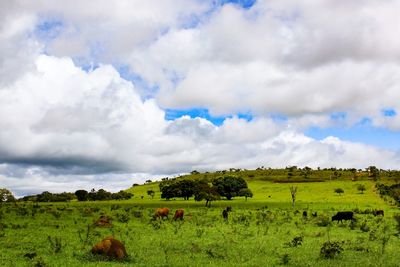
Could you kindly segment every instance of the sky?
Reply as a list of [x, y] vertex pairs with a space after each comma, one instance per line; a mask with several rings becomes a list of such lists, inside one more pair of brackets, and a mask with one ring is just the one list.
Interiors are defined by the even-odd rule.
[[310, 167], [365, 168], [372, 165], [385, 169], [398, 169], [400, 165], [400, 35], [398, 30], [400, 1], [388, 0], [343, 1], [279, 0], [191, 0], [49, 1], [3, 0], [0, 4], [0, 184], [20, 196], [48, 191], [57, 192], [96, 188], [112, 191], [128, 188], [134, 183], [174, 176], [192, 171], [211, 171], [232, 168], [282, 167], [291, 166]]

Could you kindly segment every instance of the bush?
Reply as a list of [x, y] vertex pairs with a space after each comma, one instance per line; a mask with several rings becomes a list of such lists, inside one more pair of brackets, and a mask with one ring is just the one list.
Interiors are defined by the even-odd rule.
[[316, 223], [317, 226], [324, 227], [329, 226], [331, 223], [331, 218], [329, 216], [325, 215], [318, 217], [318, 221]]
[[335, 241], [326, 241], [321, 248], [320, 252], [320, 256], [327, 259], [331, 259], [335, 257], [343, 251], [343, 247], [341, 246], [341, 242]]
[[295, 237], [289, 242], [285, 243], [286, 246], [291, 247], [296, 247], [302, 245], [303, 241], [303, 237], [301, 236], [297, 236]]

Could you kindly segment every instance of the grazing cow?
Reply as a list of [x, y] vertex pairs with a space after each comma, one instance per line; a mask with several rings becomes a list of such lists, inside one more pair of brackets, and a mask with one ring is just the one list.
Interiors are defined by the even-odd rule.
[[317, 217], [317, 212], [312, 212], [312, 216], [315, 217]]
[[302, 216], [306, 218], [307, 216], [307, 211], [303, 211]]
[[125, 248], [123, 244], [118, 240], [114, 239], [114, 237], [110, 236], [105, 238], [100, 242], [94, 245], [91, 251], [93, 255], [94, 254], [98, 254], [106, 256], [111, 259], [122, 259], [128, 256]]
[[166, 217], [168, 220], [169, 209], [167, 208], [158, 208], [155, 212], [153, 216], [153, 219], [162, 218], [162, 219]]
[[228, 220], [228, 217], [229, 213], [225, 208], [222, 212], [222, 217], [226, 220]]
[[173, 220], [177, 220], [178, 219], [183, 220], [184, 212], [184, 210], [182, 209], [178, 209], [178, 211], [177, 209], [173, 218]]
[[374, 217], [375, 216], [381, 215], [384, 216], [384, 211], [382, 210], [374, 210], [373, 213]]
[[354, 213], [351, 211], [347, 211], [345, 212], [337, 212], [337, 214], [332, 217], [332, 221], [338, 221], [342, 222], [342, 220], [354, 220]]
[[232, 207], [231, 206], [227, 206], [223, 211], [222, 213], [222, 217], [226, 220], [228, 220], [229, 212], [233, 211], [232, 210]]

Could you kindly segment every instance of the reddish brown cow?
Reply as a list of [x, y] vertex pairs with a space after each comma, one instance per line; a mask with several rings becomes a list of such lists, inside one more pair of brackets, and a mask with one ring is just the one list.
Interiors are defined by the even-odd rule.
[[184, 210], [182, 209], [178, 209], [178, 211], [177, 209], [173, 218], [173, 220], [177, 220], [178, 219], [183, 220]]
[[164, 217], [168, 218], [169, 210], [168, 208], [158, 208], [153, 216], [154, 219], [160, 218], [164, 218]]

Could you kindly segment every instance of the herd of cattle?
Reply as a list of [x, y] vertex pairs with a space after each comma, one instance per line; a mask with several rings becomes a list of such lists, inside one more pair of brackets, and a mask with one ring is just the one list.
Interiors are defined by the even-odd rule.
[[[126, 250], [123, 243], [111, 236], [105, 238], [100, 242], [94, 245], [92, 249], [92, 254], [99, 254], [107, 257], [113, 259], [122, 259], [127, 257]], [[355, 222], [354, 211], [341, 211], [332, 216], [332, 221], [336, 221], [340, 222], [350, 220]], [[153, 216], [153, 220], [162, 219], [168, 219], [168, 217], [170, 210], [169, 208], [157, 208]], [[183, 220], [184, 213], [184, 209], [176, 209], [173, 219], [174, 221], [178, 220]], [[224, 220], [228, 220], [229, 214], [232, 210], [232, 206], [227, 206], [222, 212], [222, 216]], [[384, 216], [384, 210], [375, 210], [371, 212], [375, 216]], [[307, 211], [303, 211], [302, 216], [306, 217], [308, 216]], [[312, 217], [317, 217], [317, 212], [312, 212]]]

